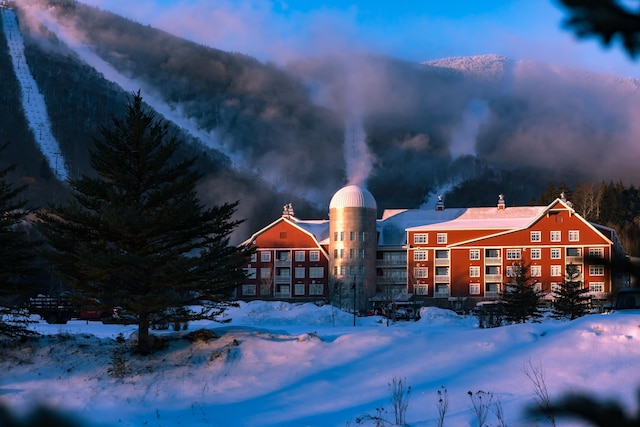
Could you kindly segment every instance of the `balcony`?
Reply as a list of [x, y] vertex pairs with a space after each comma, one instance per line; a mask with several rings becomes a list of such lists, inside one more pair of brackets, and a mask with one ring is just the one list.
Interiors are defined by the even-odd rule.
[[386, 259], [377, 259], [376, 262], [376, 267], [380, 268], [387, 267], [406, 267], [407, 262], [406, 260]]
[[500, 257], [485, 257], [485, 265], [501, 265], [502, 263], [502, 258]]
[[383, 276], [382, 276], [377, 276], [376, 279], [376, 283], [381, 284], [397, 284], [406, 285], [407, 279], [406, 277]]
[[289, 292], [275, 292], [274, 295], [275, 298], [291, 298], [291, 293]]
[[274, 283], [277, 284], [290, 284], [291, 282], [291, 276], [289, 275], [276, 275], [274, 279]]

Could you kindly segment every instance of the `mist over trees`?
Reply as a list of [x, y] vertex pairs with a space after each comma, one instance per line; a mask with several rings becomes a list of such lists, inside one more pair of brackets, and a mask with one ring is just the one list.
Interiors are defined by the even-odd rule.
[[[361, 121], [364, 143], [371, 152], [371, 172], [363, 182], [376, 198], [380, 210], [387, 208], [417, 208], [436, 193], [445, 193], [447, 207], [492, 206], [501, 192], [511, 206], [536, 202], [548, 182], [562, 182], [573, 189], [580, 183], [625, 179], [626, 186], [640, 179], [640, 172], [633, 161], [637, 131], [638, 81], [508, 59], [496, 55], [445, 59], [422, 64], [409, 63], [391, 58], [343, 52], [331, 57], [307, 57], [282, 66], [261, 62], [240, 53], [229, 53], [174, 37], [167, 33], [70, 0], [24, 0], [16, 9], [26, 44], [26, 59], [46, 101], [54, 132], [69, 163], [72, 175], [93, 174], [87, 156], [98, 124], [119, 113], [127, 93], [80, 60], [78, 55], [32, 18], [31, 8], [52, 5], [47, 10], [114, 68], [141, 83], [142, 93], [151, 95], [211, 138], [198, 140], [185, 129], [170, 124], [170, 131], [186, 143], [177, 150], [180, 157], [197, 157], [196, 167], [204, 176], [197, 189], [204, 203], [215, 204], [240, 199], [239, 215], [248, 219], [236, 232], [239, 242], [281, 214], [281, 205], [292, 202], [298, 217], [325, 218], [328, 202], [334, 192], [348, 182], [346, 158], [355, 154], [346, 149], [348, 118]], [[67, 197], [64, 187], [44, 191], [57, 183], [43, 173], [42, 158], [20, 113], [20, 93], [12, 73], [0, 71], [6, 86], [0, 106], [0, 122], [25, 149], [11, 153], [19, 179], [30, 182], [29, 197], [41, 204], [53, 195], [58, 199]], [[1, 44], [0, 59], [11, 70], [5, 44]]]

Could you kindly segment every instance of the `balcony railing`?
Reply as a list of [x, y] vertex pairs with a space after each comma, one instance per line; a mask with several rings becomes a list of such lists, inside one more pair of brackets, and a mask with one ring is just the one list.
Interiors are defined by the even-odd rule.
[[275, 292], [274, 295], [275, 298], [291, 298], [291, 293], [289, 292]]
[[379, 267], [406, 267], [407, 261], [405, 260], [399, 260], [381, 259], [377, 259], [376, 262], [376, 266]]

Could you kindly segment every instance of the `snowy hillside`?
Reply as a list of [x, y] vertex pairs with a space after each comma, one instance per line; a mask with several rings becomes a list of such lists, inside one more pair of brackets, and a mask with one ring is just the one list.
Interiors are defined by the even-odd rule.
[[[325, 306], [254, 302], [229, 311], [225, 317], [230, 323], [194, 323], [184, 332], [164, 331], [170, 347], [147, 359], [128, 354], [124, 356], [128, 374], [121, 380], [109, 375], [119, 345], [114, 339], [121, 333], [129, 339], [134, 327], [74, 321], [66, 325], [34, 325], [45, 337], [14, 348], [4, 348], [0, 368], [4, 373], [0, 385], [0, 403], [22, 412], [39, 402], [70, 413], [84, 425], [117, 426], [167, 425], [204, 426], [353, 426], [359, 416], [376, 414], [376, 408], [384, 407], [393, 421], [387, 385], [395, 379], [405, 379], [411, 390], [406, 420], [412, 426], [436, 426], [438, 391], [446, 390], [450, 404], [445, 417], [445, 426], [477, 426], [468, 391], [492, 393], [504, 410], [504, 420], [508, 426], [547, 425], [546, 420], [527, 417], [523, 409], [533, 403], [533, 387], [523, 370], [532, 366], [542, 367], [552, 399], [570, 392], [589, 390], [601, 398], [619, 400], [632, 409], [640, 375], [636, 368], [640, 350], [640, 315], [592, 315], [572, 322], [550, 321], [491, 329], [478, 329], [474, 317], [463, 317], [438, 309], [427, 309], [419, 322], [401, 322], [388, 324], [378, 317], [358, 318], [354, 328], [352, 316]], [[194, 341], [193, 332], [205, 328], [217, 337], [204, 341]], [[497, 426], [497, 420], [491, 411], [487, 423]], [[580, 423], [560, 422], [562, 426]]]

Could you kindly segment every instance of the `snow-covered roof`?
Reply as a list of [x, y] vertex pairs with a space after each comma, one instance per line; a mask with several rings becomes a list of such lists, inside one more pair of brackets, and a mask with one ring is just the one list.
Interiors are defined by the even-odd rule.
[[342, 188], [335, 193], [330, 202], [329, 209], [350, 207], [363, 208], [377, 209], [377, 204], [372, 194], [367, 190], [356, 185], [349, 185]]
[[465, 209], [458, 208], [439, 211], [432, 209], [398, 209], [386, 210], [383, 212], [382, 219], [378, 220], [377, 227], [379, 234], [378, 245], [385, 246], [402, 245], [406, 244], [406, 230], [413, 227], [422, 226], [429, 224], [436, 224], [452, 220], [458, 217], [464, 213]]
[[414, 227], [407, 227], [409, 231], [418, 229], [422, 230], [449, 229], [509, 229], [526, 227], [546, 210], [548, 206], [528, 206], [526, 207], [510, 207], [503, 209], [491, 207], [467, 208], [458, 216], [448, 221], [434, 222], [422, 224]]

